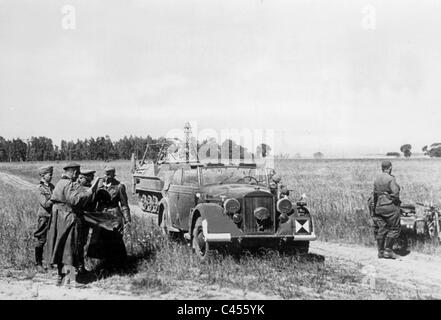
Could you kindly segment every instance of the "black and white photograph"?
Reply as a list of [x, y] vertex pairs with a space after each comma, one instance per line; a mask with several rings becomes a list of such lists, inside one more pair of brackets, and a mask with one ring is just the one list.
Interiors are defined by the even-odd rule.
[[144, 300], [161, 300], [161, 309], [178, 318], [250, 317], [271, 318], [274, 303], [283, 302], [288, 311], [299, 300], [441, 300], [441, 0], [335, 0], [209, 0], [0, 0], [0, 300]]

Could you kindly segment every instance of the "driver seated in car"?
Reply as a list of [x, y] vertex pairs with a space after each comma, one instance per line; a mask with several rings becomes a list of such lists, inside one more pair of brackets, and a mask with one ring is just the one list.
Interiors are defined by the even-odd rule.
[[269, 176], [270, 176], [270, 187], [271, 193], [272, 193], [280, 198], [287, 197], [289, 196], [289, 191], [287, 187], [281, 183], [281, 179], [280, 175], [276, 174], [274, 169], [273, 169]]

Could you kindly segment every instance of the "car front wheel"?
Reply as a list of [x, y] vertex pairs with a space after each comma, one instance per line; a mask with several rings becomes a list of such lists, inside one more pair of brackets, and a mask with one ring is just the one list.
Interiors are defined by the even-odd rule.
[[203, 260], [207, 259], [211, 252], [209, 247], [209, 243], [207, 242], [203, 233], [202, 223], [202, 219], [200, 216], [196, 221], [192, 234], [192, 245], [193, 249], [197, 256]]

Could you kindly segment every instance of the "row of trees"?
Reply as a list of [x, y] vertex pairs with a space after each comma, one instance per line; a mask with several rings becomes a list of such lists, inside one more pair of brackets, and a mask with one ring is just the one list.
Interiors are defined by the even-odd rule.
[[[400, 151], [403, 153], [404, 157], [408, 158], [411, 157], [412, 153], [411, 148], [412, 150], [412, 146], [409, 144], [405, 144], [400, 147]], [[399, 157], [402, 155], [398, 152], [389, 152], [385, 155], [388, 156], [395, 157]]]
[[[423, 146], [422, 150], [425, 156], [426, 155], [432, 157], [441, 157], [441, 143], [432, 143], [434, 144]], [[400, 147], [400, 151], [403, 153], [404, 157], [408, 158], [412, 156], [412, 150], [411, 152], [412, 146], [409, 144], [405, 144]], [[400, 157], [401, 154], [398, 152], [389, 152], [385, 155], [389, 156]]]
[[431, 157], [441, 157], [441, 143], [434, 143], [429, 146], [427, 146], [427, 145], [422, 148], [422, 152], [423, 151], [425, 155], [427, 155]]
[[[146, 138], [134, 136], [125, 137], [113, 142], [108, 135], [104, 137], [100, 137], [74, 141], [68, 141], [62, 140], [60, 146], [54, 144], [50, 138], [44, 137], [32, 137], [25, 142], [19, 138], [10, 140], [0, 137], [0, 162], [27, 161], [88, 160], [130, 159], [132, 152], [137, 153], [138, 157], [142, 155], [147, 143], [159, 143], [165, 138], [154, 139], [148, 135]], [[150, 150], [151, 156], [159, 151], [159, 146], [155, 146]]]
[[[113, 141], [107, 136], [74, 141], [68, 141], [62, 140], [60, 146], [54, 145], [52, 139], [45, 137], [32, 137], [25, 142], [19, 138], [10, 140], [0, 137], [0, 162], [27, 161], [59, 161], [82, 160], [103, 160], [130, 159], [132, 154], [135, 153], [138, 159], [142, 157], [145, 151], [146, 145], [150, 145], [146, 155], [147, 159], [156, 159], [161, 151], [172, 150], [177, 158], [185, 159], [187, 151], [190, 159], [197, 159], [196, 153], [199, 152], [198, 157], [208, 158], [212, 157], [211, 152], [216, 157], [228, 158], [233, 159], [237, 158], [248, 159], [254, 158], [255, 154], [249, 151], [244, 147], [229, 139], [219, 144], [213, 139], [205, 140], [200, 142], [192, 138], [190, 142], [190, 150], [186, 150], [184, 142], [176, 142], [177, 149], [169, 148], [172, 143], [163, 137], [155, 139], [150, 136], [145, 137], [132, 136]], [[264, 157], [271, 152], [270, 146], [261, 143], [256, 149], [256, 153]]]

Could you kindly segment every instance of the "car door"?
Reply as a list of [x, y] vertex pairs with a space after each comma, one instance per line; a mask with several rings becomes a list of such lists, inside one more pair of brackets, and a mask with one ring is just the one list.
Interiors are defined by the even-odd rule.
[[199, 180], [197, 167], [191, 167], [183, 170], [182, 186], [180, 190], [178, 203], [179, 217], [179, 222], [181, 229], [187, 231], [189, 220], [190, 211], [196, 204], [196, 200], [195, 195], [199, 190]]

